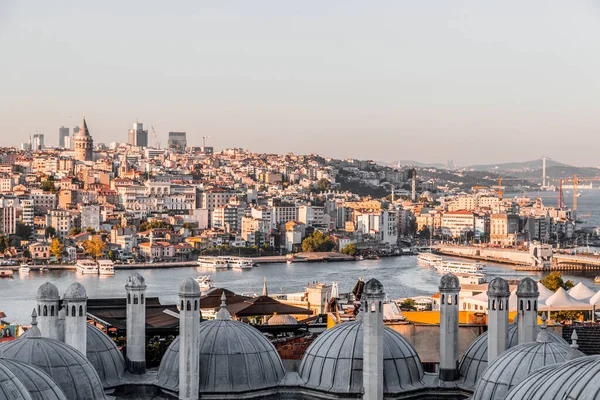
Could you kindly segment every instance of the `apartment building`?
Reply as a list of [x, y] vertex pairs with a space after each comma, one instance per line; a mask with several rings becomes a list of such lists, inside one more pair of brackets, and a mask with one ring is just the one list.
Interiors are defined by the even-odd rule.
[[457, 211], [452, 211], [444, 213], [442, 217], [442, 234], [456, 238], [461, 236], [469, 231], [474, 232], [474, 215], [471, 211], [465, 210], [461, 210]]

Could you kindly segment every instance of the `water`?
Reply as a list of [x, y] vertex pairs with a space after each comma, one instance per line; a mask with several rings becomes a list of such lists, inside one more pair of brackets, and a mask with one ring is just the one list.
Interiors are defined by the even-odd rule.
[[[578, 228], [583, 227], [596, 227], [600, 226], [600, 189], [593, 189], [591, 190], [577, 190], [582, 195], [577, 199], [578, 207], [577, 214], [582, 223], [578, 224]], [[540, 197], [545, 205], [550, 206], [556, 206], [558, 199], [558, 191], [554, 192], [541, 191], [539, 192], [529, 192], [525, 193], [525, 196], [533, 199]], [[571, 189], [569, 192], [563, 194], [565, 207], [571, 208], [573, 204], [573, 194]], [[504, 197], [509, 198], [515, 194], [508, 194]]]

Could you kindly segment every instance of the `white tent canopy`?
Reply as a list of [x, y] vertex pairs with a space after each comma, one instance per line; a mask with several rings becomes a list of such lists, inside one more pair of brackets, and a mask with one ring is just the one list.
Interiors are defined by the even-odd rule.
[[545, 300], [554, 294], [555, 293], [548, 289], [543, 285], [543, 284], [538, 281], [537, 283], [539, 294], [539, 300], [540, 302]]
[[545, 307], [540, 304], [539, 310], [557, 311], [562, 310], [587, 310], [591, 309], [589, 302], [585, 301], [581, 301], [574, 298], [567, 293], [563, 288], [559, 288], [556, 292], [545, 301]]
[[567, 293], [576, 300], [587, 301], [596, 294], [596, 293], [581, 282], [579, 282], [579, 283], [569, 290]]
[[600, 291], [599, 291], [595, 294], [589, 300], [589, 304], [591, 304], [593, 306], [600, 304]]

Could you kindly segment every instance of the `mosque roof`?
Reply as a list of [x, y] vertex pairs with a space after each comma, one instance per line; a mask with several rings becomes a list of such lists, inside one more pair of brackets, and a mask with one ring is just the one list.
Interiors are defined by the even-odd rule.
[[28, 391], [24, 385], [7, 366], [0, 362], [0, 400], [31, 400], [32, 398]]
[[0, 358], [0, 364], [9, 369], [23, 385], [27, 390], [32, 400], [66, 400], [66, 396], [63, 392], [52, 379], [52, 378], [40, 369], [20, 361], [4, 358]]
[[111, 387], [118, 385], [125, 371], [125, 361], [115, 342], [103, 332], [99, 329], [87, 323], [86, 352], [87, 358], [98, 374], [104, 388]]

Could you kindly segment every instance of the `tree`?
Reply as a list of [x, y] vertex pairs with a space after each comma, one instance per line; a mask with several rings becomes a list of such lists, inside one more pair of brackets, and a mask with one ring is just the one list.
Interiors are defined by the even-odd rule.
[[139, 231], [142, 232], [147, 231], [153, 229], [166, 229], [172, 231], [173, 231], [173, 226], [166, 222], [166, 221], [159, 220], [155, 220], [151, 222], [145, 222], [139, 225]]
[[408, 298], [406, 299], [400, 303], [400, 308], [403, 310], [407, 310], [405, 309], [412, 310], [416, 310], [416, 304], [415, 300], [411, 298]]
[[69, 232], [69, 236], [73, 236], [77, 235], [81, 233], [81, 229], [77, 227], [72, 227]]
[[348, 256], [353, 256], [357, 253], [356, 244], [352, 243], [350, 244], [349, 244], [343, 248], [342, 248], [340, 252], [343, 254], [350, 255]]
[[539, 281], [547, 288], [555, 293], [561, 287], [565, 290], [571, 289], [575, 284], [570, 280], [564, 281], [560, 272], [554, 271]]
[[17, 223], [16, 228], [15, 235], [22, 239], [29, 239], [31, 236], [33, 230], [31, 226], [20, 223]]
[[331, 189], [331, 182], [325, 178], [321, 178], [315, 185], [313, 191], [318, 193], [321, 192], [327, 191]]
[[116, 254], [112, 251], [114, 250], [110, 250], [107, 252], [107, 256], [110, 260], [115, 261], [117, 257], [116, 258]]
[[83, 246], [86, 254], [95, 258], [101, 257], [105, 248], [105, 244], [99, 236], [94, 236], [91, 240], [87, 240], [83, 242]]
[[56, 235], [56, 231], [54, 227], [50, 226], [47, 226], [45, 230], [45, 237], [48, 238], [55, 237]]
[[58, 260], [62, 254], [63, 250], [64, 250], [64, 246], [60, 241], [59, 239], [55, 237], [52, 241], [50, 248], [50, 251], [57, 259]]
[[47, 181], [42, 182], [40, 186], [40, 188], [44, 191], [55, 193], [57, 191], [53, 181], [49, 180], [45, 180]]
[[7, 249], [9, 246], [9, 242], [8, 237], [4, 235], [0, 235], [0, 253], [4, 253]]
[[302, 250], [305, 252], [325, 252], [332, 251], [335, 246], [334, 241], [329, 237], [324, 235], [321, 231], [315, 230], [312, 234], [306, 237], [302, 242]]
[[431, 232], [429, 227], [428, 226], [424, 226], [418, 233], [420, 239], [425, 239], [429, 240], [430, 238]]

